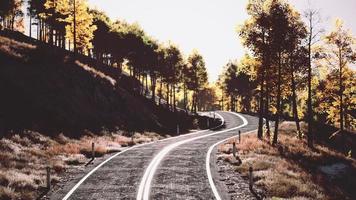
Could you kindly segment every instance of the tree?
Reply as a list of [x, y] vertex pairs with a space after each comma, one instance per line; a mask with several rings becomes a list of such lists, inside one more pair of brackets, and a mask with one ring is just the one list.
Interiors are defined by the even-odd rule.
[[165, 53], [165, 65], [166, 69], [165, 72], [165, 77], [167, 85], [167, 95], [171, 97], [171, 101], [173, 105], [173, 109], [176, 110], [176, 92], [177, 84], [179, 83], [179, 79], [181, 71], [183, 64], [183, 58], [181, 53], [177, 46], [172, 44], [169, 44], [167, 48], [166, 46]]
[[110, 43], [112, 42], [116, 44], [117, 46], [117, 42], [110, 33], [111, 26], [111, 22], [109, 18], [105, 13], [95, 9], [91, 9], [89, 12], [93, 17], [93, 24], [97, 27], [93, 34], [92, 45], [93, 43], [93, 51], [94, 57], [98, 60], [103, 62], [104, 53], [105, 54], [109, 54], [110, 50], [112, 54], [116, 53], [113, 49], [109, 49], [109, 47], [111, 47]]
[[[259, 83], [258, 89], [259, 91], [259, 118], [258, 137], [261, 138], [263, 131], [263, 117], [266, 118], [267, 135], [269, 136], [269, 122], [270, 104], [275, 103], [275, 116], [276, 122], [273, 137], [273, 144], [278, 143], [278, 131], [280, 118], [282, 117], [282, 110], [285, 100], [289, 95], [290, 90], [292, 94], [293, 108], [294, 117], [298, 127], [299, 125], [298, 113], [296, 103], [296, 75], [299, 71], [298, 66], [302, 64], [305, 60], [302, 53], [303, 51], [301, 45], [306, 34], [305, 27], [300, 18], [300, 14], [293, 9], [287, 2], [280, 0], [271, 0], [267, 1], [262, 0], [258, 1], [250, 1], [247, 8], [250, 17], [239, 30], [239, 34], [243, 41], [243, 44], [252, 50], [253, 55], [261, 64], [256, 69], [257, 75], [256, 79]], [[291, 81], [291, 88], [285, 84]], [[247, 82], [247, 77], [242, 76], [241, 80], [246, 79]]]
[[225, 92], [230, 98], [230, 110], [232, 111], [236, 111], [236, 97], [238, 93], [238, 88], [239, 84], [238, 79], [238, 67], [236, 63], [231, 61], [226, 65], [226, 70], [224, 74], [224, 80]]
[[70, 14], [69, 9], [69, 5], [68, 7], [69, 1], [67, 0], [46, 0], [43, 13], [41, 15], [44, 21], [47, 23], [48, 27], [48, 43], [65, 48], [65, 34], [66, 36], [65, 28], [68, 24], [68, 22], [66, 21]]
[[[340, 101], [339, 70], [336, 68], [332, 68], [325, 78], [319, 82], [316, 94], [318, 105], [316, 108], [316, 111], [319, 115], [320, 121], [333, 125], [337, 125], [340, 126], [341, 116], [340, 111], [341, 106]], [[346, 65], [343, 67], [342, 74], [342, 81], [344, 86], [343, 95], [343, 104], [342, 102], [343, 109], [344, 127], [350, 130], [355, 129], [356, 125], [355, 113], [354, 112], [356, 108], [356, 101], [355, 97], [356, 87], [356, 80], [354, 77], [356, 76], [356, 72]]]
[[[248, 54], [246, 54], [242, 57], [238, 66], [239, 80], [239, 87], [238, 92], [241, 97], [243, 101], [243, 105], [245, 109], [246, 112], [255, 112], [256, 110], [254, 109], [258, 106], [256, 103], [257, 98], [253, 98], [258, 95], [258, 76], [257, 71], [258, 73], [260, 66], [261, 68], [261, 62], [257, 59]], [[269, 121], [268, 112], [268, 97], [270, 97], [266, 95], [265, 108], [265, 114], [266, 124], [268, 125], [268, 119]], [[267, 132], [269, 130], [269, 126], [267, 126]], [[268, 88], [266, 88], [266, 93], [267, 95]], [[267, 80], [266, 78], [266, 86], [267, 84], [268, 78]], [[268, 74], [267, 72], [266, 75]]]
[[268, 66], [268, 44], [266, 40], [268, 33], [268, 27], [267, 12], [265, 6], [266, 0], [260, 0], [256, 1], [252, 0], [249, 0], [247, 7], [247, 12], [250, 16], [250, 18], [244, 22], [244, 24], [238, 29], [238, 33], [244, 45], [251, 49], [255, 56], [261, 60], [261, 66], [259, 70], [258, 74], [260, 74], [259, 81], [260, 81], [259, 85], [260, 89], [259, 98], [259, 122], [257, 135], [261, 140], [263, 133], [263, 120], [264, 90], [264, 86], [267, 64]]
[[276, 105], [277, 111], [276, 115], [275, 128], [273, 136], [273, 144], [276, 144], [278, 141], [278, 133], [279, 123], [282, 112], [281, 104], [282, 96], [282, 76], [283, 70], [282, 68], [286, 65], [283, 65], [283, 55], [285, 52], [286, 47], [290, 41], [287, 35], [287, 31], [290, 27], [289, 26], [289, 19], [291, 11], [288, 4], [285, 4], [279, 1], [272, 1], [269, 9], [270, 33], [268, 38], [271, 47], [271, 51], [272, 57], [276, 58], [275, 63], [277, 70], [276, 72], [277, 76], [277, 94]]
[[93, 23], [93, 17], [88, 11], [88, 6], [86, 0], [70, 0], [69, 5], [74, 5], [69, 8], [71, 14], [67, 17], [66, 21], [70, 24], [66, 26], [66, 38], [73, 42], [74, 46], [74, 52], [79, 52], [88, 54], [90, 49], [93, 47], [91, 42], [94, 36], [93, 33], [96, 29], [96, 27]]
[[205, 67], [205, 63], [203, 58], [199, 53], [197, 50], [193, 50], [193, 51], [188, 58], [188, 66], [190, 77], [189, 75], [189, 80], [188, 89], [193, 91], [192, 104], [192, 109], [191, 109], [193, 112], [197, 112], [197, 105], [198, 97], [197, 95], [199, 91], [203, 89], [206, 85], [208, 81], [207, 72]]
[[224, 73], [226, 69], [224, 67], [223, 69], [223, 73], [219, 74], [218, 79], [216, 83], [217, 89], [219, 89], [221, 91], [220, 95], [221, 97], [219, 101], [220, 101], [220, 109], [223, 110], [224, 110], [224, 100], [225, 92], [224, 94], [225, 89], [224, 80]]
[[206, 111], [210, 110], [214, 110], [215, 108], [216, 97], [215, 90], [211, 87], [204, 87], [203, 89], [198, 92], [197, 97], [197, 104], [198, 110]]
[[2, 27], [12, 30], [16, 30], [14, 29], [21, 30], [23, 29], [23, 15], [24, 15], [22, 11], [23, 0], [2, 0], [0, 3], [0, 23], [2, 23]]
[[340, 131], [344, 131], [344, 112], [345, 108], [344, 103], [344, 93], [345, 89], [344, 78], [344, 73], [345, 67], [349, 64], [356, 63], [356, 48], [355, 50], [356, 39], [349, 30], [344, 29], [342, 20], [336, 20], [334, 30], [325, 36], [325, 42], [327, 51], [325, 56], [326, 60], [330, 66], [337, 69], [338, 75], [338, 85], [339, 89], [338, 93], [339, 99], [339, 121]]
[[[45, 40], [44, 34], [44, 30], [43, 30], [45, 26], [44, 25], [44, 14], [46, 10], [45, 6], [46, 0], [28, 0], [28, 10], [29, 14], [27, 14], [31, 16], [30, 30], [32, 27], [32, 25], [37, 25], [37, 39], [43, 41]], [[35, 21], [37, 22], [32, 22]]]
[[291, 75], [289, 76], [291, 86], [292, 98], [293, 117], [296, 124], [298, 136], [301, 140], [302, 136], [300, 125], [299, 122], [297, 100], [297, 74], [305, 74], [307, 65], [308, 53], [307, 49], [303, 46], [302, 41], [306, 38], [307, 34], [306, 27], [302, 21], [299, 13], [292, 9], [291, 8], [290, 13], [289, 25], [287, 31], [287, 36], [289, 39], [286, 45], [286, 52], [288, 61], [289, 69], [287, 75]]
[[314, 9], [310, 8], [303, 12], [307, 22], [307, 37], [308, 59], [308, 91], [307, 110], [308, 132], [308, 145], [309, 147], [313, 147], [313, 134], [312, 130], [313, 122], [313, 118], [312, 97], [312, 47], [318, 40], [318, 38], [320, 34], [323, 30], [318, 28], [318, 26], [321, 22], [321, 18], [319, 13], [320, 12]]
[[187, 111], [188, 101], [189, 101], [188, 96], [188, 91], [189, 79], [191, 75], [191, 73], [189, 69], [188, 63], [184, 60], [183, 63], [181, 72], [181, 76], [180, 79], [183, 86], [183, 106], [186, 111]]

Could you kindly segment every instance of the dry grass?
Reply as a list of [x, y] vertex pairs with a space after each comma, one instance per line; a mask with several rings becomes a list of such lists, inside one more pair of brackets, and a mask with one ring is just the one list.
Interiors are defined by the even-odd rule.
[[95, 142], [95, 156], [99, 157], [106, 154], [120, 151], [124, 147], [160, 139], [162, 137], [155, 133], [136, 133], [131, 137], [124, 136], [124, 132], [112, 133], [106, 133], [101, 136], [96, 136], [92, 134], [83, 137], [79, 139], [71, 139], [61, 134], [53, 138], [42, 135], [36, 132], [26, 131], [20, 134], [11, 133], [12, 136], [0, 139], [0, 200], [17, 199], [37, 199], [39, 194], [45, 191], [46, 166], [51, 166], [51, 184], [59, 183], [61, 174], [69, 167], [74, 167], [86, 164], [92, 156], [92, 142]]
[[318, 167], [322, 165], [329, 164], [339, 160], [352, 163], [351, 165], [355, 166], [355, 161], [346, 157], [342, 154], [320, 145], [316, 144], [314, 150], [309, 149], [305, 142], [298, 139], [294, 124], [285, 121], [281, 126], [279, 138], [279, 144], [275, 147], [269, 144], [266, 139], [262, 140], [257, 139], [255, 132], [247, 135], [243, 135], [241, 145], [234, 138], [219, 146], [218, 149], [225, 161], [231, 164], [232, 143], [235, 142], [237, 144], [238, 154], [242, 161], [242, 165], [236, 166], [236, 170], [244, 176], [248, 176], [249, 167], [252, 166], [254, 171], [254, 180], [256, 184], [265, 190], [268, 198], [299, 199], [339, 199], [340, 197], [330, 196], [330, 188], [324, 187], [325, 183], [323, 183], [324, 179], [318, 171]]
[[84, 64], [77, 60], [75, 63], [79, 66], [83, 68], [84, 70], [88, 71], [96, 77], [97, 76], [101, 78], [110, 82], [110, 84], [114, 86], [116, 83], [116, 81], [112, 78], [111, 77], [104, 74], [104, 73], [97, 70], [85, 64]]
[[36, 47], [36, 46], [29, 44], [21, 42], [15, 41], [15, 40], [0, 36], [0, 51], [1, 51], [9, 55], [11, 55], [17, 58], [22, 59], [24, 58], [29, 48], [30, 49], [35, 49]]

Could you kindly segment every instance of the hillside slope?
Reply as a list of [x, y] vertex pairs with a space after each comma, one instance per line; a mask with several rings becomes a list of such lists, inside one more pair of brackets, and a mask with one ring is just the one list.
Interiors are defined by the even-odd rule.
[[115, 128], [137, 130], [157, 130], [161, 131], [172, 129], [172, 125], [166, 120], [177, 118], [176, 114], [158, 108], [147, 100], [133, 95], [117, 85], [119, 75], [116, 75], [114, 70], [101, 70], [88, 64], [88, 60], [80, 56], [76, 59], [67, 51], [40, 43], [26, 41], [22, 39], [11, 39], [4, 33], [0, 33], [0, 89], [1, 93], [0, 104], [0, 132], [2, 133], [8, 130], [29, 129], [49, 133], [70, 132], [86, 129]]

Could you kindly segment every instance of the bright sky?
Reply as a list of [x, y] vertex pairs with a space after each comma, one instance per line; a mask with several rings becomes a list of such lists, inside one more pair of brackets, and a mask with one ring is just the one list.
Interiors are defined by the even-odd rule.
[[[247, 18], [246, 9], [247, 0], [124, 0], [88, 0], [92, 6], [104, 11], [113, 19], [124, 19], [129, 22], [138, 22], [145, 31], [148, 34], [162, 42], [170, 40], [181, 48], [185, 55], [189, 55], [194, 48], [198, 50], [203, 56], [205, 60], [209, 75], [209, 81], [215, 81], [223, 66], [231, 59], [241, 58], [245, 51], [240, 43], [236, 30], [237, 25], [242, 23]], [[345, 21], [346, 27], [350, 28], [355, 36], [356, 30], [355, 16], [356, 18], [356, 0], [311, 0], [313, 6], [320, 9], [322, 15], [325, 19], [325, 27], [328, 29], [335, 17], [339, 17]], [[300, 11], [304, 10], [308, 4], [308, 0], [289, 0]]]

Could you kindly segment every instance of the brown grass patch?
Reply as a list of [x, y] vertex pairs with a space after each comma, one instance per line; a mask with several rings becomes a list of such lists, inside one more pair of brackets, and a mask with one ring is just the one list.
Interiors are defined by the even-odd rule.
[[[232, 150], [232, 143], [235, 142], [238, 150], [238, 154], [242, 161], [241, 165], [236, 167], [237, 171], [247, 178], [249, 171], [249, 167], [252, 166], [254, 171], [254, 183], [264, 189], [268, 198], [301, 199], [336, 199], [345, 198], [346, 193], [338, 192], [339, 197], [331, 194], [330, 188], [335, 187], [334, 191], [338, 191], [340, 187], [336, 186], [339, 182], [325, 182], [325, 178], [320, 178], [320, 174], [318, 171], [318, 167], [332, 163], [339, 162], [349, 162], [351, 166], [355, 166], [355, 160], [347, 158], [343, 154], [330, 149], [327, 147], [315, 143], [315, 150], [310, 150], [304, 140], [297, 139], [297, 132], [295, 128], [295, 124], [291, 122], [285, 122], [280, 125], [279, 140], [279, 144], [275, 147], [269, 144], [267, 139], [260, 140], [256, 137], [258, 133], [254, 133], [243, 135], [240, 145], [236, 139], [232, 139], [223, 144], [218, 147], [218, 151], [223, 154], [218, 157], [222, 157], [226, 162], [231, 163], [230, 157]], [[302, 131], [305, 132], [305, 125], [302, 123]], [[353, 183], [349, 179], [343, 180]]]

